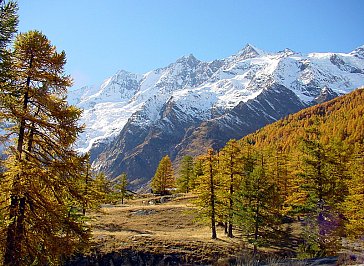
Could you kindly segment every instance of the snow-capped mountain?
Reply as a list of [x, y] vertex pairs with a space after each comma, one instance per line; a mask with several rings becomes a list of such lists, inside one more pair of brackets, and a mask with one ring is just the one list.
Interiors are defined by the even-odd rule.
[[196, 59], [193, 55], [185, 56], [168, 66], [141, 75], [120, 71], [108, 79], [100, 86], [86, 87], [70, 92], [68, 101], [84, 109], [82, 121], [86, 126], [86, 130], [80, 137], [78, 144], [80, 151], [91, 151], [94, 168], [107, 172], [111, 177], [126, 171], [136, 187], [144, 184], [150, 180], [161, 157], [167, 154], [175, 160], [188, 153], [194, 155], [204, 152], [207, 146], [221, 147], [230, 138], [239, 138], [265, 125], [312, 104], [330, 99], [364, 85], [364, 45], [349, 53], [312, 53], [304, 55], [288, 49], [275, 53], [268, 53], [247, 44], [241, 51], [225, 59], [206, 62]]

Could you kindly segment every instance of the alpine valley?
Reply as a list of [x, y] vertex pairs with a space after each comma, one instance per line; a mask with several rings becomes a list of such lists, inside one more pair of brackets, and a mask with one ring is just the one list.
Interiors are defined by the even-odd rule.
[[81, 122], [86, 125], [84, 133], [80, 135], [78, 146], [80, 152], [90, 152], [93, 166], [96, 171], [102, 171], [112, 178], [123, 172], [127, 173], [131, 188], [136, 189], [145, 187], [152, 178], [160, 159], [168, 154], [176, 166], [184, 155], [195, 156], [206, 152], [208, 146], [217, 149], [223, 147], [228, 140], [233, 138], [238, 139], [266, 125], [309, 106], [329, 100], [339, 95], [344, 94], [364, 85], [364, 45], [349, 53], [312, 53], [304, 55], [288, 49], [275, 53], [268, 53], [247, 44], [240, 52], [227, 58], [208, 62], [199, 61], [193, 55], [185, 56], [166, 67], [154, 70], [144, 74], [135, 74], [124, 71], [120, 71], [108, 79], [100, 86], [88, 86], [69, 92], [68, 101], [84, 110]]

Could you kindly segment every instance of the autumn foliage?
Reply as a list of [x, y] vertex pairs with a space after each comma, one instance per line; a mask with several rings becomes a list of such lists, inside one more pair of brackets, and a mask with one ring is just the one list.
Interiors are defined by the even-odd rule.
[[[308, 108], [265, 127], [238, 141], [232, 140], [220, 151], [209, 151], [208, 155], [199, 158], [211, 168], [203, 168], [203, 174], [196, 180], [197, 186], [195, 191], [199, 196], [198, 204], [202, 209], [214, 209], [216, 221], [226, 225], [226, 233], [231, 237], [233, 228], [243, 230], [255, 249], [262, 245], [266, 245], [270, 238], [281, 227], [284, 217], [301, 218], [305, 220], [299, 251], [303, 258], [333, 254], [340, 248], [340, 238], [345, 237], [363, 237], [364, 203], [364, 173], [363, 169], [364, 131], [364, 89], [358, 89], [351, 93], [323, 104]], [[214, 201], [205, 196], [211, 194], [211, 187], [206, 184], [214, 184]], [[211, 217], [211, 211], [199, 213], [205, 217]], [[214, 157], [214, 164], [208, 164], [211, 153]], [[205, 177], [210, 177], [212, 172], [214, 181], [209, 183]]]

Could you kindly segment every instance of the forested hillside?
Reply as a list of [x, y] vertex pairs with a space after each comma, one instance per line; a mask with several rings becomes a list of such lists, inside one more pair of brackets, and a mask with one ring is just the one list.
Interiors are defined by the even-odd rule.
[[306, 132], [309, 127], [314, 127], [321, 132], [320, 138], [323, 143], [327, 144], [336, 139], [342, 141], [346, 144], [362, 144], [364, 135], [364, 89], [359, 89], [347, 95], [335, 99], [328, 102], [305, 109], [297, 113], [290, 115], [285, 118], [267, 126], [248, 136], [243, 139], [254, 139], [256, 147], [260, 148], [265, 147], [279, 147], [286, 151], [296, 150], [301, 138], [305, 136]]
[[226, 225], [226, 233], [232, 237], [236, 229], [241, 230], [257, 252], [260, 246], [269, 245], [285, 227], [286, 222], [301, 221], [301, 241], [297, 251], [300, 257], [311, 257], [337, 254], [342, 248], [344, 239], [357, 239], [363, 236], [364, 204], [364, 89], [359, 89], [351, 93], [326, 103], [314, 106], [287, 117], [239, 140], [230, 140], [224, 148], [218, 151], [210, 149], [207, 155], [199, 157], [195, 162], [195, 190], [199, 199], [197, 204], [200, 208], [200, 216], [208, 220], [212, 229], [212, 238], [216, 238], [215, 224], [222, 223]]

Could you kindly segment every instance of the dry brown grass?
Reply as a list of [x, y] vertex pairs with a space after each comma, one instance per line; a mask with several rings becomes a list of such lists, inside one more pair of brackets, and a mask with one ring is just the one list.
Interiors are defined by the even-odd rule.
[[[214, 261], [216, 265], [229, 265], [229, 259], [236, 259], [236, 265], [251, 265], [242, 261], [251, 258], [251, 246], [246, 246], [247, 241], [242, 242], [242, 237], [235, 232], [237, 237], [231, 239], [225, 236], [223, 228], [218, 227], [218, 240], [211, 240], [211, 228], [196, 221], [197, 210], [192, 202], [195, 197], [191, 195], [182, 195], [162, 204], [150, 205], [149, 201], [161, 199], [150, 195], [127, 201], [125, 205], [106, 205], [97, 212], [91, 214], [91, 219], [95, 249], [98, 254], [109, 254], [113, 252], [133, 251], [141, 253], [171, 255], [177, 254], [184, 262], [202, 264], [210, 264]], [[293, 254], [297, 248], [298, 238], [302, 228], [298, 221], [291, 224], [287, 224], [285, 230], [291, 232], [291, 237], [282, 235], [283, 239], [277, 238], [277, 243], [271, 243], [271, 247], [260, 248], [261, 255], [275, 258], [275, 254]], [[340, 256], [342, 260], [354, 253], [348, 252]], [[358, 261], [363, 258], [355, 253]]]
[[209, 227], [196, 222], [197, 209], [190, 203], [194, 196], [188, 195], [174, 198], [167, 203], [152, 205], [147, 204], [152, 198], [141, 198], [127, 201], [125, 205], [107, 206], [100, 209], [100, 211], [91, 215], [93, 231], [93, 237], [98, 251], [106, 253], [128, 249], [144, 252], [162, 254], [179, 254], [186, 257], [186, 261], [210, 262], [217, 258], [233, 256], [241, 251], [244, 247], [239, 238], [228, 238], [224, 235], [223, 228], [218, 228], [218, 240], [211, 240], [211, 231]]

